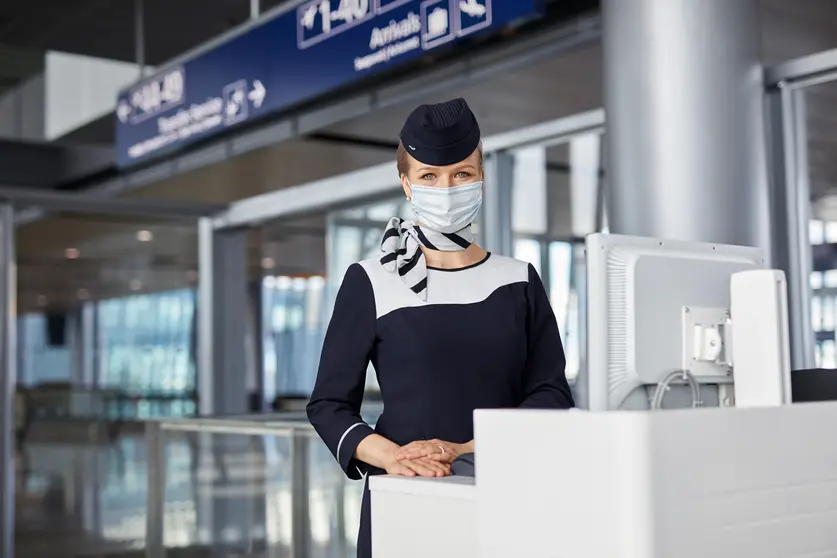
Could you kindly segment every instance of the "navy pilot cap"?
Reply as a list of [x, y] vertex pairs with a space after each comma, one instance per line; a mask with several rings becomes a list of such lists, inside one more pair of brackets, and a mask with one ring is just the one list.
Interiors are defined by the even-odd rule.
[[438, 166], [444, 166], [457, 163], [469, 157], [479, 146], [481, 135], [477, 120], [464, 99], [458, 98], [447, 102], [429, 105], [421, 105], [409, 115], [400, 134], [400, 139], [410, 155], [423, 164]]

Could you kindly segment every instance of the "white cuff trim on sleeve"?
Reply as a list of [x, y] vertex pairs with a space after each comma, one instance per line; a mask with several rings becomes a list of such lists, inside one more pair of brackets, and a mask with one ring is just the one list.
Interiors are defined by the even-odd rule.
[[338, 444], [335, 455], [339, 463], [340, 461], [340, 451], [342, 444], [347, 436], [352, 430], [358, 426], [364, 425], [366, 423], [360, 422], [351, 426], [344, 432], [339, 441]]

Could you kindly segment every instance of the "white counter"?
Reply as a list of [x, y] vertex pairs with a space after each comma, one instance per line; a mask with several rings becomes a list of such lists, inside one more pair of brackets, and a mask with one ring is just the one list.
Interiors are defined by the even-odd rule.
[[477, 546], [475, 542], [477, 531], [476, 489], [473, 478], [453, 477], [437, 479], [410, 478], [391, 476], [373, 476], [368, 480], [371, 496], [373, 556], [380, 558], [477, 558]]
[[479, 520], [478, 535], [480, 558], [672, 558], [776, 558], [837, 556], [837, 438], [832, 431], [837, 422], [837, 404], [827, 403], [754, 409], [704, 409], [653, 412], [566, 413], [545, 411], [477, 411], [475, 418]]
[[453, 478], [434, 480], [375, 476], [370, 480], [374, 558], [742, 558], [836, 557], [837, 549], [837, 438], [832, 431], [837, 422], [837, 402], [767, 408], [595, 413], [522, 410], [478, 411], [475, 415], [477, 479]]

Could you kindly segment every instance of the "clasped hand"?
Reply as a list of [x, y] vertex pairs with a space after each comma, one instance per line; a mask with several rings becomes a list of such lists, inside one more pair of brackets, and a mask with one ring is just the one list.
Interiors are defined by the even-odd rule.
[[460, 455], [468, 451], [465, 444], [457, 444], [435, 439], [431, 440], [415, 441], [398, 449], [386, 469], [389, 474], [401, 475], [411, 477], [417, 476], [430, 477], [443, 477], [451, 474], [451, 463]]

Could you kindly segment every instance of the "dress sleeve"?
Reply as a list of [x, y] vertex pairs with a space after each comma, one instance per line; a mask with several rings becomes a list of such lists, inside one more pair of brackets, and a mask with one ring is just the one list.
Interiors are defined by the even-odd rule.
[[326, 332], [316, 383], [307, 410], [308, 419], [334, 456], [348, 477], [355, 480], [359, 480], [367, 467], [353, 456], [359, 443], [375, 431], [359, 416], [364, 392], [367, 369], [375, 339], [376, 310], [373, 290], [367, 274], [359, 264], [354, 264], [348, 270], [337, 295], [332, 316]]
[[522, 408], [540, 408], [567, 409], [575, 406], [565, 374], [566, 360], [555, 316], [538, 273], [531, 264], [529, 265], [527, 334], [528, 340], [528, 353], [525, 371]]

